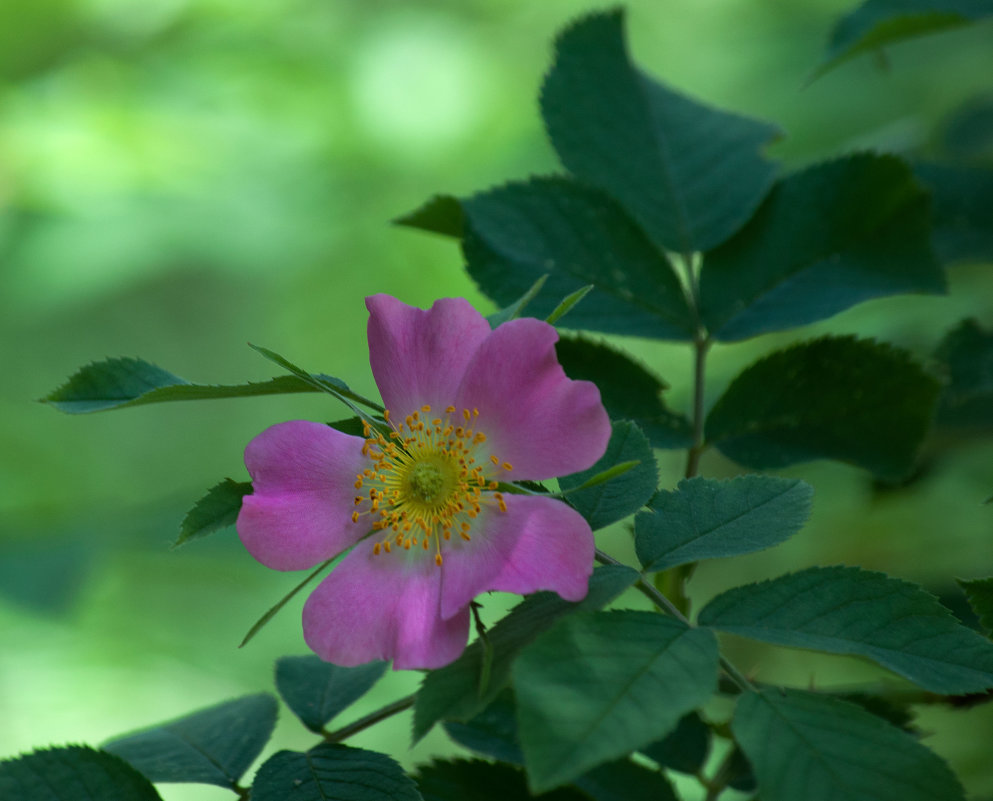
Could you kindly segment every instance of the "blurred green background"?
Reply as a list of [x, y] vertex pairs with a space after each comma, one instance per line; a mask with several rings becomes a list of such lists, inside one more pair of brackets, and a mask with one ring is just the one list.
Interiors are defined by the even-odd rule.
[[[384, 291], [421, 306], [442, 295], [463, 295], [490, 311], [462, 270], [456, 245], [388, 224], [436, 192], [466, 194], [506, 180], [558, 169], [537, 113], [536, 95], [557, 29], [594, 6], [587, 1], [459, 0], [424, 2], [385, 0], [5, 0], [0, 7], [0, 576], [0, 756], [59, 742], [93, 742], [241, 694], [271, 689], [272, 662], [285, 653], [304, 653], [297, 600], [242, 651], [236, 646], [255, 619], [297, 581], [254, 564], [231, 531], [171, 552], [181, 517], [205, 489], [226, 475], [243, 481], [243, 444], [269, 424], [291, 418], [332, 419], [342, 414], [323, 397], [298, 396], [155, 406], [83, 417], [67, 417], [34, 402], [88, 360], [139, 355], [193, 381], [234, 384], [275, 374], [245, 343], [266, 345], [309, 369], [339, 375], [361, 392], [375, 394], [366, 358], [363, 296]], [[851, 5], [840, 0], [636, 0], [627, 4], [630, 47], [647, 72], [710, 103], [779, 123], [788, 135], [770, 151], [788, 167], [856, 148], [930, 152], [946, 115], [991, 84], [993, 43], [989, 24], [900, 45], [888, 52], [888, 67], [861, 57], [807, 86], [833, 21]], [[735, 583], [814, 563], [862, 563], [945, 590], [951, 578], [993, 574], [993, 510], [978, 503], [993, 490], [990, 440], [974, 439], [936, 457], [925, 480], [903, 492], [881, 492], [853, 468], [820, 464], [788, 471], [816, 484], [814, 521], [796, 540], [768, 554], [702, 567], [692, 585], [699, 600]], [[884, 300], [852, 310], [810, 331], [843, 330], [884, 337], [926, 354], [952, 323], [969, 314], [993, 324], [993, 294], [981, 265], [956, 268], [951, 297]], [[927, 710], [921, 724], [977, 794], [993, 795], [992, 714], [985, 707], [966, 716]], [[827, 686], [882, 675], [858, 662], [777, 651], [753, 651], [732, 642], [743, 667], [769, 679]], [[390, 752], [408, 766], [451, 749], [437, 732], [411, 751], [405, 722], [368, 731], [354, 742]], [[669, 402], [685, 408], [689, 353], [657, 343], [623, 343], [673, 384]], [[739, 368], [786, 336], [716, 349], [711, 360], [711, 401]], [[354, 715], [415, 689], [417, 674], [390, 674]], [[313, 739], [284, 712], [275, 744], [306, 749]], [[162, 786], [166, 799], [229, 799], [225, 789]], [[600, 544], [619, 554], [629, 553], [626, 531], [605, 531]], [[669, 455], [661, 463], [665, 485], [678, 480], [682, 459]], [[730, 475], [735, 467], [712, 456], [703, 472]]]

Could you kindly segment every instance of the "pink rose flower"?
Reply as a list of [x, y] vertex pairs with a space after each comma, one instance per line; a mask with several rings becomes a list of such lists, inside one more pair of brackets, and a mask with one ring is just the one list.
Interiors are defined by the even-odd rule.
[[350, 436], [319, 422], [293, 421], [272, 426], [250, 441], [244, 458], [253, 482], [253, 494], [245, 497], [236, 525], [243, 544], [260, 563], [278, 570], [308, 569], [355, 546], [310, 595], [302, 613], [305, 642], [323, 659], [347, 667], [377, 659], [392, 660], [395, 668], [437, 668], [458, 658], [467, 643], [472, 598], [491, 589], [522, 594], [548, 589], [573, 602], [584, 598], [593, 566], [594, 538], [587, 521], [563, 501], [549, 497], [499, 492], [498, 482], [546, 479], [587, 469], [604, 453], [612, 430], [595, 384], [568, 379], [556, 358], [554, 327], [537, 319], [514, 319], [494, 329], [465, 299], [440, 299], [428, 310], [415, 309], [385, 294], [367, 298], [369, 351], [372, 370], [387, 410], [388, 430], [366, 426], [366, 438]]

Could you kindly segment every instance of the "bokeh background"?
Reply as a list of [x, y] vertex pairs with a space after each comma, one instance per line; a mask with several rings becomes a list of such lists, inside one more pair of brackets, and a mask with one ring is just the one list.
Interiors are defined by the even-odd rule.
[[[462, 295], [491, 310], [461, 269], [459, 250], [450, 242], [389, 224], [436, 192], [467, 194], [505, 180], [556, 171], [535, 99], [557, 29], [595, 6], [587, 0], [405, 0], [2, 0], [0, 21], [0, 757], [50, 744], [100, 740], [242, 694], [270, 690], [275, 657], [305, 652], [296, 601], [243, 650], [236, 647], [249, 626], [298, 580], [260, 567], [242, 551], [232, 530], [170, 551], [185, 510], [222, 476], [245, 480], [241, 449], [263, 427], [288, 418], [333, 419], [342, 415], [325, 397], [299, 396], [174, 404], [72, 418], [35, 402], [85, 362], [111, 356], [141, 356], [193, 381], [234, 384], [276, 374], [245, 343], [264, 344], [309, 369], [341, 376], [360, 392], [375, 394], [365, 354], [363, 296], [382, 291], [422, 306], [443, 295]], [[647, 72], [712, 104], [776, 122], [787, 135], [769, 151], [789, 168], [861, 147], [931, 154], [947, 116], [968, 99], [993, 87], [993, 28], [986, 24], [893, 47], [885, 62], [862, 56], [808, 85], [833, 21], [851, 6], [846, 0], [634, 0], [627, 4], [630, 47]], [[786, 471], [815, 483], [817, 498], [813, 523], [793, 541], [770, 553], [701, 567], [691, 586], [699, 601], [730, 585], [811, 564], [861, 564], [916, 580], [954, 597], [952, 578], [993, 574], [993, 508], [980, 505], [993, 489], [990, 440], [973, 438], [929, 447], [925, 478], [902, 490], [879, 488], [856, 469], [819, 463]], [[967, 314], [993, 324], [993, 292], [983, 280], [989, 264], [955, 269], [950, 297], [874, 301], [804, 332], [843, 331], [887, 338], [927, 356], [945, 329]], [[993, 797], [992, 717], [988, 708], [962, 714], [928, 708], [919, 723], [975, 793]], [[882, 676], [859, 662], [730, 644], [744, 667], [765, 678], [826, 686]], [[625, 340], [624, 344], [671, 383], [670, 404], [685, 408], [690, 358], [682, 348]], [[411, 751], [403, 720], [364, 733], [355, 743], [387, 751], [409, 766], [452, 749], [437, 732]], [[771, 336], [713, 351], [710, 400], [742, 366], [789, 337]], [[392, 674], [351, 712], [360, 714], [416, 688], [417, 674]], [[171, 801], [230, 798], [225, 789], [166, 785], [159, 789]], [[306, 749], [313, 741], [284, 711], [274, 745]], [[601, 546], [624, 555], [630, 538], [622, 526], [601, 534]], [[714, 456], [703, 462], [705, 475], [731, 475], [735, 467]], [[679, 479], [681, 456], [662, 457], [663, 482]]]

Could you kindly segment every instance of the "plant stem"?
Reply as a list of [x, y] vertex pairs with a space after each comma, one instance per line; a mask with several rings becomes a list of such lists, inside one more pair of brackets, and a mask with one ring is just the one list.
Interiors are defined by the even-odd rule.
[[705, 372], [706, 358], [710, 345], [710, 338], [701, 330], [694, 341], [694, 367], [692, 421], [692, 432], [693, 442], [688, 451], [685, 478], [691, 478], [698, 474], [700, 456], [705, 449], [704, 431], [705, 393]]
[[379, 722], [411, 708], [415, 702], [416, 694], [411, 694], [379, 709], [347, 725], [336, 730], [324, 733], [324, 739], [329, 742], [340, 742], [357, 733]]
[[[677, 606], [641, 575], [635, 585], [653, 604], [671, 616], [689, 626], [693, 625]], [[719, 663], [730, 679], [743, 691], [755, 691], [754, 687], [746, 676], [721, 654]], [[594, 552], [596, 560], [602, 564], [617, 565], [625, 564], [598, 549]]]

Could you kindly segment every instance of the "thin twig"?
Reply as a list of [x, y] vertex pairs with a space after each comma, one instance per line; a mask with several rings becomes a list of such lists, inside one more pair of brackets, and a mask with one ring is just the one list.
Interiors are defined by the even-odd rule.
[[336, 730], [324, 733], [324, 739], [331, 743], [340, 742], [357, 733], [379, 722], [402, 712], [412, 707], [415, 702], [416, 694], [411, 694], [379, 709], [351, 723]]

